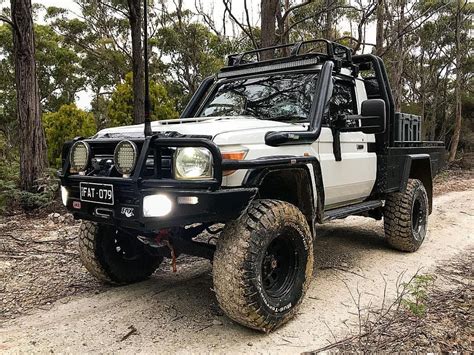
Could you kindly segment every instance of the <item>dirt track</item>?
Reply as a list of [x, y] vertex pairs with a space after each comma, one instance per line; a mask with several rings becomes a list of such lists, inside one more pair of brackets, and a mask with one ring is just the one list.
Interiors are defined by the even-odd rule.
[[452, 192], [435, 198], [434, 210], [429, 221], [429, 235], [418, 253], [406, 254], [391, 250], [383, 240], [382, 222], [354, 217], [319, 227], [315, 249], [316, 275], [300, 313], [293, 321], [270, 335], [264, 335], [245, 329], [226, 318], [218, 309], [212, 289], [211, 267], [210, 262], [192, 259], [179, 266], [178, 273], [157, 272], [150, 281], [121, 288], [110, 288], [100, 293], [88, 292], [58, 301], [48, 310], [36, 310], [32, 314], [3, 323], [0, 333], [0, 351], [5, 352], [142, 352], [146, 353], [155, 352], [273, 352], [290, 353], [314, 350], [348, 333], [358, 331], [357, 307], [351, 297], [361, 293], [361, 308], [381, 304], [385, 279], [388, 285], [388, 297], [394, 297], [396, 282], [402, 272], [404, 279], [408, 279], [421, 268], [427, 273], [437, 264], [474, 245], [474, 189], [461, 192]]

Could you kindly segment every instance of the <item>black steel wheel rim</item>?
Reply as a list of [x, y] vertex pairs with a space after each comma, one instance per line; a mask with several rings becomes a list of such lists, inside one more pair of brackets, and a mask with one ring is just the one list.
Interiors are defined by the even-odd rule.
[[113, 239], [113, 246], [115, 253], [116, 257], [121, 259], [125, 261], [132, 261], [136, 260], [140, 257], [140, 253], [137, 249], [136, 245], [133, 241], [130, 236], [122, 234], [117, 230]]
[[292, 290], [295, 284], [297, 278], [299, 266], [299, 260], [297, 248], [294, 238], [287, 234], [280, 235], [269, 244], [265, 252], [262, 262], [262, 283], [264, 290], [269, 297], [277, 299], [282, 297]]
[[412, 227], [415, 238], [422, 238], [423, 234], [423, 230], [425, 229], [426, 223], [426, 202], [421, 194], [417, 194], [413, 202], [412, 211]]

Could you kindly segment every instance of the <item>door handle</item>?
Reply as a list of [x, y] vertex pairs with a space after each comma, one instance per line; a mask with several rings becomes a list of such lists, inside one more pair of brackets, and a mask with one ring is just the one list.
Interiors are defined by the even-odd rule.
[[357, 144], [356, 147], [357, 150], [363, 150], [364, 149], [364, 145], [362, 144]]

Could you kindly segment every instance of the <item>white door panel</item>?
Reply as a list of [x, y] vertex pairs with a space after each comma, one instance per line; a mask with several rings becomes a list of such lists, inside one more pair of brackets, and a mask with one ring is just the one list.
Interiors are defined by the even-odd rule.
[[336, 161], [333, 150], [333, 138], [331, 130], [323, 126], [318, 144], [319, 146], [319, 156], [323, 178], [325, 194], [325, 206], [332, 207], [362, 201], [369, 195], [373, 187], [376, 177], [376, 153], [368, 153], [367, 144], [373, 141], [373, 135], [368, 135], [361, 132], [348, 132], [340, 134], [342, 161]]

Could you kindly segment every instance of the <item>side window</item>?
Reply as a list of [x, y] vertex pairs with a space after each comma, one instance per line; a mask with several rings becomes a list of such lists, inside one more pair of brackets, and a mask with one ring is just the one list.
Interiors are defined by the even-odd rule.
[[334, 84], [333, 94], [330, 101], [329, 114], [331, 121], [337, 119], [339, 115], [350, 115], [357, 114], [355, 93], [354, 92], [354, 83], [347, 81], [337, 80]]
[[[336, 80], [333, 87], [333, 93], [329, 103], [329, 110], [324, 114], [322, 124], [326, 126], [330, 126], [331, 122], [337, 119], [339, 115], [348, 115], [357, 114], [356, 98], [355, 96], [354, 85], [352, 82], [344, 80]], [[347, 122], [345, 126], [352, 126], [358, 124], [355, 122]]]

